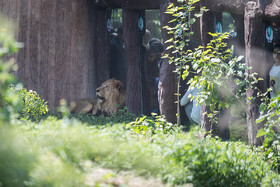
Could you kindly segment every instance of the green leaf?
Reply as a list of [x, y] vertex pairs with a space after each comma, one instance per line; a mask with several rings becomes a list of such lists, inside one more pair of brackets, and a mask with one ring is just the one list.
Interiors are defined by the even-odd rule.
[[173, 46], [175, 45], [171, 45], [167, 47], [166, 50], [168, 50], [175, 47]]
[[263, 116], [259, 117], [256, 121], [256, 123], [260, 123], [264, 121], [266, 118], [265, 116]]
[[169, 9], [171, 8], [174, 7], [174, 4], [172, 3], [166, 8]]
[[168, 22], [169, 23], [177, 22], [177, 19], [174, 19]]
[[244, 57], [245, 56], [240, 56], [237, 58], [237, 62], [241, 61]]

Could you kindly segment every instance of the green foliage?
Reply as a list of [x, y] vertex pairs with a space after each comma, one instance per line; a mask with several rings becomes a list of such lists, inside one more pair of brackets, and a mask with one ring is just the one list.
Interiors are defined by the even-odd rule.
[[265, 123], [263, 128], [261, 128], [258, 132], [257, 137], [265, 136], [264, 137], [264, 141], [262, 147], [266, 160], [270, 161], [272, 164], [273, 168], [279, 172], [280, 172], [280, 150], [278, 149], [280, 137], [279, 135], [279, 131], [280, 107], [279, 109], [280, 95], [274, 97], [269, 100], [268, 96], [267, 95], [268, 92], [262, 95], [263, 97], [262, 102], [259, 108], [260, 112], [260, 116], [257, 120], [256, 122], [260, 124]]
[[180, 106], [179, 106], [181, 79], [183, 67], [186, 63], [185, 57], [189, 52], [185, 50], [190, 41], [190, 38], [193, 33], [191, 30], [191, 26], [195, 23], [196, 19], [202, 15], [202, 12], [206, 11], [205, 7], [202, 7], [199, 13], [195, 13], [195, 4], [201, 0], [178, 0], [181, 6], [177, 6], [172, 3], [167, 7], [166, 14], [171, 14], [174, 19], [170, 20], [168, 25], [163, 27], [169, 32], [167, 33], [173, 36], [168, 40], [164, 42], [169, 44], [166, 50], [170, 50], [172, 55], [165, 54], [164, 58], [168, 58], [170, 63], [174, 63], [176, 66], [175, 72], [177, 73], [177, 94], [176, 92], [177, 98], [177, 125], [179, 125], [180, 119]]
[[[0, 71], [0, 121], [4, 121], [7, 122], [11, 120], [16, 118], [16, 112], [20, 107], [19, 99], [15, 94], [8, 89], [11, 84], [15, 84], [13, 85], [18, 86], [16, 78], [10, 73], [17, 69], [17, 67], [14, 63], [14, 59], [9, 56], [13, 53], [17, 52], [22, 45], [15, 41], [14, 37], [15, 29], [12, 23], [8, 22], [4, 17], [0, 15]], [[5, 62], [3, 61], [3, 57], [8, 60]]]
[[[176, 184], [183, 184], [190, 181], [195, 186], [258, 186], [262, 179], [266, 177], [269, 170], [269, 165], [262, 160], [262, 156], [255, 153], [241, 143], [231, 143], [218, 141], [214, 139], [199, 139], [189, 136], [182, 140], [177, 140], [174, 142], [162, 142], [167, 148], [165, 152], [166, 156], [166, 172], [167, 173], [165, 180], [170, 181]], [[171, 145], [171, 147], [167, 146]]]
[[159, 133], [168, 134], [174, 131], [175, 129], [173, 124], [168, 122], [161, 116], [157, 116], [154, 114], [152, 114], [152, 117], [145, 116], [138, 118], [134, 121], [127, 124], [125, 128], [129, 129], [138, 134], [140, 133], [146, 135], [146, 134], [151, 135], [157, 134]]
[[[210, 119], [216, 123], [218, 111], [229, 107], [237, 103], [244, 109], [247, 107], [246, 102], [244, 102], [246, 95], [246, 90], [251, 89], [256, 89], [255, 86], [258, 81], [255, 73], [248, 73], [249, 68], [245, 64], [239, 61], [244, 57], [233, 57], [232, 52], [223, 41], [229, 37], [229, 33], [225, 33], [220, 35], [212, 33], [209, 33], [213, 38], [207, 46], [205, 51], [203, 47], [198, 47], [194, 52], [190, 52], [186, 58], [187, 62], [191, 63], [196, 75], [188, 81], [191, 89], [197, 87], [202, 89], [199, 95], [198, 102], [202, 104], [204, 102], [210, 107], [211, 113], [207, 114]], [[190, 72], [187, 67], [183, 74], [186, 75]]]
[[0, 143], [1, 141], [0, 150], [0, 186], [14, 187], [15, 186], [25, 186], [30, 179], [29, 172], [33, 169], [33, 164], [36, 160], [36, 157], [30, 148], [30, 147], [25, 144], [24, 137], [20, 133], [5, 127], [1, 126], [0, 133]]
[[124, 109], [120, 110], [119, 110], [117, 115], [113, 115], [109, 117], [105, 117], [104, 115], [94, 116], [90, 114], [84, 114], [86, 115], [78, 114], [72, 114], [68, 117], [71, 119], [73, 119], [74, 118], [79, 120], [80, 121], [89, 125], [98, 125], [102, 126], [107, 125], [107, 124], [112, 125], [120, 123], [128, 123], [132, 121], [136, 120], [136, 116], [133, 114], [127, 111], [126, 106]]
[[21, 118], [29, 120], [39, 121], [44, 114], [48, 113], [49, 109], [48, 110], [47, 102], [40, 98], [40, 97], [36, 92], [31, 90], [29, 91], [28, 91], [24, 88], [20, 88], [18, 89], [13, 86], [10, 88], [12, 92], [13, 92], [17, 95], [18, 95], [22, 102], [23, 107], [22, 108], [19, 112], [21, 114]]
[[[168, 133], [158, 130], [156, 134], [150, 133], [139, 133], [134, 131], [132, 126], [128, 129], [123, 125], [105, 126], [101, 127], [93, 126], [85, 126], [75, 119], [69, 120], [64, 119], [58, 120], [54, 118], [49, 118], [40, 122], [40, 124], [32, 123], [20, 127], [25, 139], [26, 146], [31, 148], [38, 153], [31, 169], [27, 170], [29, 174], [29, 183], [35, 186], [85, 186], [86, 179], [96, 167], [110, 168], [116, 171], [134, 171], [135, 174], [140, 175], [158, 177], [165, 182], [172, 185], [179, 185], [187, 183], [191, 183], [195, 186], [259, 186], [262, 181], [266, 184], [272, 183], [279, 184], [279, 177], [275, 178], [268, 177], [276, 174], [270, 171], [270, 165], [263, 161], [263, 156], [253, 152], [251, 148], [239, 143], [222, 142], [211, 138], [200, 139], [200, 134], [198, 129], [192, 130], [190, 133], [186, 134], [176, 128]], [[68, 180], [64, 179], [66, 175]]]
[[17, 52], [19, 49], [23, 47], [23, 44], [18, 42], [16, 42], [15, 37], [16, 30], [17, 30], [14, 23], [9, 20], [5, 16], [1, 15], [0, 16], [0, 41], [1, 45], [0, 50], [0, 56], [1, 58], [5, 56], [6, 55], [10, 55]]

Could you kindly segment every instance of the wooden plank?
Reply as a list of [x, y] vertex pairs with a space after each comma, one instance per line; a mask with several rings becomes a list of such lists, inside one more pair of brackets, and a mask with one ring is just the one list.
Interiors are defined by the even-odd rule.
[[95, 1], [98, 6], [116, 8], [122, 8], [120, 7], [127, 9], [139, 9], [137, 10], [144, 9], [159, 9], [161, 1], [159, 0], [125, 0], [127, 1], [119, 0], [97, 0]]
[[141, 110], [140, 93], [140, 83], [138, 55], [137, 40], [137, 23], [138, 15], [136, 11], [131, 10], [123, 9], [123, 24], [123, 34], [125, 38], [125, 46], [127, 57], [127, 68], [128, 74], [127, 72], [126, 94], [126, 100], [128, 111], [133, 113], [136, 114], [140, 114]]
[[9, 18], [10, 18], [14, 21], [17, 21], [18, 15], [18, 8], [19, 0], [9, 0], [10, 5], [9, 6], [9, 16], [8, 14]]
[[10, 8], [10, 1], [5, 0], [7, 1], [3, 0], [2, 3], [2, 8], [1, 13], [8, 17], [9, 16]]
[[40, 71], [40, 67], [38, 62], [39, 60], [39, 43], [40, 37], [39, 39], [40, 23], [40, 8], [41, 2], [37, 0], [29, 0], [29, 15], [28, 34], [28, 41], [27, 56], [27, 63], [29, 64], [29, 68], [31, 68], [25, 73], [29, 73], [29, 81], [28, 88], [33, 90], [37, 92], [41, 95], [43, 94], [39, 86], [38, 72]]
[[85, 53], [85, 43], [87, 40], [87, 36], [84, 36], [84, 24], [86, 23], [85, 18], [85, 12], [84, 2], [82, 2], [78, 0], [73, 0], [72, 3], [72, 21], [71, 28], [72, 32], [71, 39], [71, 67], [70, 71], [72, 76], [70, 78], [70, 91], [72, 95], [72, 98], [78, 99], [82, 98], [87, 97], [86, 93], [87, 93], [85, 89], [87, 85], [87, 62], [84, 57], [88, 54]]
[[84, 97], [94, 98], [95, 96], [95, 92], [96, 86], [93, 82], [94, 71], [93, 67], [93, 63], [97, 63], [96, 62], [93, 58], [93, 45], [97, 45], [94, 43], [93, 36], [93, 28], [92, 18], [94, 9], [93, 8], [93, 3], [89, 1], [83, 1], [80, 11], [82, 11], [84, 16], [83, 29], [83, 41], [84, 61], [84, 65], [85, 69], [82, 73], [86, 76], [84, 76], [84, 87], [85, 93]]
[[[245, 11], [244, 22], [246, 55], [245, 58], [247, 67], [252, 67], [252, 69], [248, 70], [250, 74], [256, 72], [260, 76], [264, 78], [268, 76], [269, 70], [266, 69], [267, 64], [265, 64], [263, 49], [264, 34], [263, 33], [263, 23], [259, 16], [257, 11], [258, 7], [254, 5], [254, 1], [247, 4]], [[259, 115], [259, 110], [258, 106], [260, 105], [260, 100], [258, 99], [254, 102], [248, 101], [248, 107], [246, 111], [247, 116], [248, 132], [248, 138], [249, 144], [254, 145], [260, 145], [262, 141], [260, 138], [256, 138], [256, 135], [259, 127], [260, 129], [262, 125], [256, 125], [256, 120]], [[264, 93], [267, 89], [267, 85], [260, 81], [257, 86], [258, 86], [259, 90]], [[253, 90], [247, 90], [246, 93], [247, 98], [256, 97], [257, 92]]]
[[94, 20], [94, 8], [95, 6], [93, 2], [92, 1], [88, 1], [88, 19], [87, 24], [88, 32], [87, 30], [88, 39], [86, 43], [87, 44], [86, 49], [88, 49], [87, 61], [88, 63], [88, 83], [89, 87], [88, 92], [88, 96], [91, 98], [95, 98], [95, 96], [97, 85], [97, 81], [95, 77], [96, 73], [96, 69], [95, 64], [96, 64], [94, 58], [94, 46], [96, 46], [94, 43], [94, 31], [97, 25], [95, 25], [96, 23]]
[[17, 75], [21, 82], [23, 82], [28, 83], [28, 79], [26, 77], [25, 73], [25, 69], [28, 69], [27, 58], [27, 52], [26, 47], [27, 35], [28, 17], [28, 0], [22, 0], [20, 1], [19, 16], [19, 30], [18, 39], [19, 41], [24, 43], [25, 45], [25, 47], [19, 50], [17, 58], [18, 68], [19, 68], [17, 74]]
[[55, 104], [59, 103], [61, 99], [65, 99], [66, 101], [70, 101], [70, 77], [74, 75], [70, 74], [71, 63], [70, 65], [71, 59], [70, 55], [71, 49], [71, 15], [72, 11], [71, 0], [67, 0], [63, 1], [56, 1], [56, 15], [55, 20], [56, 18], [55, 33], [55, 70], [54, 68], [55, 76], [55, 80], [54, 84], [55, 92], [54, 100]]
[[96, 33], [94, 42], [97, 47], [98, 45], [98, 48], [96, 50], [96, 56], [95, 56], [97, 72], [97, 85], [101, 85], [104, 82], [109, 78], [108, 65], [107, 36], [107, 22], [106, 9], [104, 8], [98, 8], [94, 11], [96, 11], [97, 21]]
[[[168, 59], [162, 59], [162, 64], [160, 68], [159, 79], [159, 86], [158, 84], [159, 92], [158, 90], [159, 103], [160, 113], [166, 117], [167, 121], [175, 123], [176, 121], [176, 106], [175, 102], [176, 100], [176, 96], [174, 95], [176, 92], [176, 84], [177, 80], [176, 79], [177, 75], [173, 72], [175, 69], [175, 65], [173, 64], [170, 65], [168, 62]], [[165, 3], [161, 5], [160, 11], [161, 15], [161, 26], [170, 25], [168, 22], [173, 18], [171, 16], [164, 13], [169, 3], [166, 1]], [[166, 29], [162, 29], [162, 35], [163, 41], [169, 40], [171, 36], [168, 33]], [[165, 51], [165, 53], [168, 52], [170, 57], [174, 55], [169, 51]], [[168, 45], [168, 44], [164, 43], [164, 48], [166, 49]]]
[[54, 85], [55, 79], [55, 46], [55, 36], [56, 14], [55, 10], [56, 6], [55, 1], [45, 0], [41, 0], [41, 5], [40, 10], [41, 14], [40, 37], [41, 38], [39, 48], [40, 57], [39, 62], [40, 71], [38, 73], [39, 85], [40, 93], [42, 93], [40, 96], [47, 100], [50, 110], [54, 112], [55, 106], [55, 101], [54, 103], [55, 93], [55, 83]]

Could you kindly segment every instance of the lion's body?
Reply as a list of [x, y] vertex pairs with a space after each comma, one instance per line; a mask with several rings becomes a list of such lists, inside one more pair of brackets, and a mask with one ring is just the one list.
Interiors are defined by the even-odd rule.
[[73, 110], [72, 109], [72, 113], [79, 113], [83, 114], [90, 113], [90, 112], [94, 115], [102, 114], [106, 116], [110, 116], [114, 113], [117, 114], [118, 110], [121, 109], [125, 106], [126, 102], [126, 94], [125, 89], [120, 81], [114, 79], [110, 79], [106, 81], [98, 88], [96, 90], [97, 99], [81, 99], [75, 102], [75, 106]]
[[97, 100], [99, 99], [84, 98], [86, 99], [81, 99], [74, 102], [75, 107], [73, 109], [71, 112], [71, 113], [78, 114], [83, 114], [92, 113], [93, 115], [97, 115], [100, 110], [100, 101]]

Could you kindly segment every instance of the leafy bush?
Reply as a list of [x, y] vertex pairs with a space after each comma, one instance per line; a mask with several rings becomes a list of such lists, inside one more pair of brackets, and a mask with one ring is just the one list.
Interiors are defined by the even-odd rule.
[[[169, 24], [164, 27], [172, 37], [164, 43], [171, 44], [165, 50], [171, 50], [170, 52], [165, 54], [164, 58], [168, 58], [170, 63], [174, 63], [176, 67], [175, 71], [177, 74], [177, 91], [176, 96], [177, 96], [176, 100], [177, 104], [177, 124], [179, 127], [180, 119], [180, 111], [179, 113], [180, 105], [179, 106], [180, 95], [181, 79], [183, 70], [184, 70], [187, 62], [185, 58], [189, 51], [186, 51], [186, 47], [188, 47], [191, 40], [191, 36], [194, 34], [191, 30], [192, 24], [194, 24], [197, 18], [201, 17], [203, 12], [207, 9], [204, 7], [201, 8], [199, 14], [195, 9], [196, 4], [201, 0], [177, 0], [177, 3], [171, 3], [167, 8], [165, 13], [171, 15], [172, 19]], [[169, 54], [173, 54], [170, 57]]]
[[[37, 163], [32, 171], [32, 180], [33, 184], [70, 184], [57, 176], [63, 176], [65, 171], [69, 175], [74, 184], [83, 186], [84, 182], [84, 177], [89, 174], [83, 167], [83, 163], [90, 161], [92, 168], [99, 166], [113, 169], [117, 171], [133, 171], [139, 175], [159, 177], [164, 181], [172, 185], [178, 185], [187, 183], [191, 183], [197, 186], [259, 186], [263, 180], [264, 184], [279, 183], [278, 178], [272, 178], [268, 176], [274, 174], [270, 169], [270, 165], [263, 161], [262, 155], [256, 153], [249, 147], [241, 143], [222, 142], [211, 138], [200, 139], [201, 134], [198, 129], [194, 130], [187, 134], [184, 133], [178, 129], [170, 130], [167, 134], [159, 128], [155, 133], [150, 133], [144, 128], [135, 134], [132, 123], [128, 131], [124, 125], [105, 126], [101, 127], [95, 126], [82, 126], [78, 120], [47, 118], [49, 119], [41, 121], [39, 125], [35, 124], [21, 126], [26, 137], [29, 147], [39, 147], [40, 159], [44, 160]], [[57, 167], [61, 168], [56, 175], [51, 171]], [[52, 178], [51, 182], [46, 180]], [[134, 125], [139, 127], [139, 123]], [[54, 162], [59, 164], [50, 164]]]
[[[207, 114], [212, 122], [216, 122], [219, 111], [237, 104], [244, 110], [248, 107], [245, 102], [246, 92], [249, 89], [256, 89], [256, 84], [260, 81], [256, 77], [256, 73], [247, 73], [250, 68], [246, 66], [246, 64], [241, 62], [242, 56], [237, 57], [233, 57], [231, 49], [227, 48], [227, 44], [223, 41], [229, 38], [229, 33], [224, 33], [219, 35], [215, 33], [208, 33], [214, 38], [207, 45], [206, 49], [200, 46], [193, 52], [189, 52], [186, 61], [191, 62], [192, 66], [195, 71], [196, 75], [189, 80], [190, 88], [201, 87], [202, 91], [199, 93], [198, 102], [202, 104], [204, 102], [210, 109], [211, 113]], [[184, 72], [184, 75], [190, 74], [188, 66]]]
[[261, 124], [261, 123], [265, 122], [264, 127], [259, 130], [257, 136], [258, 137], [264, 136], [264, 141], [262, 147], [266, 160], [267, 160], [272, 163], [272, 167], [279, 172], [280, 172], [280, 150], [278, 149], [279, 141], [280, 141], [279, 132], [280, 107], [279, 106], [280, 99], [280, 95], [277, 96], [270, 99], [270, 101], [268, 97], [266, 92], [263, 96], [263, 101], [261, 104], [259, 108], [260, 112], [260, 116], [257, 120], [257, 123]]
[[31, 90], [29, 91], [28, 91], [24, 88], [16, 89], [16, 88], [12, 86], [11, 89], [11, 90], [18, 95], [22, 102], [23, 106], [20, 111], [18, 111], [21, 115], [22, 118], [37, 121], [39, 121], [42, 115], [46, 114], [49, 110], [47, 104], [47, 102], [40, 98], [40, 97], [36, 92]]
[[94, 116], [90, 114], [84, 114], [86, 115], [78, 114], [72, 114], [68, 117], [71, 119], [75, 118], [84, 123], [86, 123], [89, 125], [106, 125], [108, 124], [113, 125], [117, 123], [128, 123], [135, 120], [137, 117], [133, 114], [129, 112], [128, 113], [125, 107], [124, 109], [119, 111], [117, 115], [113, 115], [109, 117], [105, 117], [104, 115]]
[[33, 168], [33, 164], [36, 160], [36, 157], [30, 148], [30, 147], [25, 144], [24, 137], [19, 133], [15, 131], [5, 127], [1, 127], [0, 132], [0, 143], [1, 141], [0, 150], [0, 186], [14, 187], [15, 186], [25, 186], [30, 180], [30, 172]]
[[168, 122], [161, 116], [157, 116], [152, 114], [152, 117], [145, 116], [137, 118], [136, 120], [131, 122], [126, 125], [127, 128], [138, 134], [139, 133], [145, 134], [152, 135], [159, 133], [162, 133], [167, 134], [175, 130], [174, 126], [173, 124]]
[[[179, 142], [174, 144], [172, 149], [170, 149], [169, 154], [166, 159], [166, 164], [170, 165], [171, 168], [166, 172], [168, 177], [166, 179], [167, 181], [171, 180], [174, 184], [182, 184], [190, 181], [195, 186], [258, 186], [269, 170], [269, 165], [262, 160], [262, 156], [255, 154], [248, 148], [241, 144], [235, 143], [226, 143], [218, 141], [214, 139], [207, 139], [197, 140], [191, 141]], [[173, 169], [174, 163], [179, 164]], [[171, 172], [173, 175], [169, 176]]]
[[[8, 122], [16, 118], [16, 110], [20, 109], [20, 105], [19, 98], [14, 93], [9, 90], [9, 86], [12, 84], [19, 86], [16, 79], [11, 72], [16, 71], [17, 67], [14, 63], [14, 59], [9, 56], [11, 54], [17, 52], [20, 47], [23, 45], [15, 41], [14, 37], [15, 29], [13, 24], [6, 20], [4, 16], [0, 15], [0, 121]], [[4, 55], [5, 59], [9, 59], [5, 62], [3, 60]]]

